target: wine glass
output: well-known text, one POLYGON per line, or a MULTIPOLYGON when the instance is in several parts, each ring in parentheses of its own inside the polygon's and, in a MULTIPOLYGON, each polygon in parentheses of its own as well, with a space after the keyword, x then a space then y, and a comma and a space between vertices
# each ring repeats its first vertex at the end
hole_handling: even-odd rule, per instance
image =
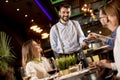
POLYGON ((52 70, 47 72, 50 73, 48 74, 52 75, 56 73, 57 72, 57 68, 55 64, 55 61, 53 57, 52 56, 49 60, 50 66, 51 64, 52 70))
POLYGON ((83 51, 82 50, 79 54, 78 52, 78 56, 77 54, 79 62, 82 64, 82 68, 87 68, 88 66, 88 62, 85 55, 83 51))

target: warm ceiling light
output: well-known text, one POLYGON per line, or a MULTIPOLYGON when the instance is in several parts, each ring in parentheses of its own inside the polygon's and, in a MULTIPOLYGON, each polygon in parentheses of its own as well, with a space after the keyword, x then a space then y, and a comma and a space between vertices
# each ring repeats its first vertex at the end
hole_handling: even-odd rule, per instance
POLYGON ((39 27, 36 25, 34 25, 29 28, 32 29, 39 27))
POLYGON ((94 16, 93 12, 92 14, 91 12, 91 16, 94 16))
POLYGON ((17 8, 17 12, 18 11, 21 9, 17 8))
POLYGON ((34 19, 32 19, 31 22, 34 22, 34 19))
POLYGON ((86 4, 85 3, 81 9, 82 11, 86 12, 93 13, 93 10, 90 8, 91 7, 86 4))
POLYGON ((84 7, 87 7, 87 4, 84 4, 84 7))
POLYGON ((41 29, 38 27, 34 28, 33 27, 33 31, 36 31, 41 29))
POLYGON ((36 25, 34 25, 30 27, 30 29, 38 33, 40 33, 44 30, 43 29, 39 29, 41 28, 36 25))
POLYGON ((85 12, 89 12, 89 8, 87 4, 84 4, 82 8, 80 9, 85 12))
POLYGON ((25 16, 26 17, 28 17, 27 13, 25 16))
POLYGON ((40 33, 44 30, 42 29, 38 30, 35 31, 39 33, 40 33))
POLYGON ((94 14, 92 15, 91 16, 93 21, 97 21, 98 20, 94 14))
POLYGON ((92 30, 88 30, 87 33, 90 33, 91 31, 92 30))
POLYGON ((44 34, 40 34, 42 35, 42 39, 44 39, 48 38, 49 34, 47 33, 42 33, 44 34))
POLYGON ((8 0, 4 1, 7 3, 8 3, 8 0))
POLYGON ((99 31, 99 34, 103 33, 101 32, 103 31, 99 31))
POLYGON ((94 10, 90 9, 89 12, 92 13, 93 11, 94 10))
POLYGON ((81 9, 83 12, 84 8, 84 7, 82 7, 81 9))

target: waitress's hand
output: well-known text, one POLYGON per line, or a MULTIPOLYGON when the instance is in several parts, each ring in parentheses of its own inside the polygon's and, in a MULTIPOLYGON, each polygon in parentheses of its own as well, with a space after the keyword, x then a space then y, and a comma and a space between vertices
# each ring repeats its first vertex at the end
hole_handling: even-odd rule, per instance
POLYGON ((95 39, 99 37, 100 36, 102 36, 96 33, 92 32, 90 33, 89 33, 87 37, 89 38, 87 39, 90 39, 95 38, 95 39))
POLYGON ((87 39, 98 39, 104 41, 107 37, 93 32, 92 32, 90 33, 89 33, 87 37, 89 38, 87 39))

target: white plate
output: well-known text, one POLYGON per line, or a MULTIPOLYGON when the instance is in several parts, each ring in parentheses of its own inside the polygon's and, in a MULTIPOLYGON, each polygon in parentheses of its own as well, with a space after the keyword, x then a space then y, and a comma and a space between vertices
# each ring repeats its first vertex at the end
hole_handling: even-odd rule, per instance
POLYGON ((62 79, 66 79, 74 76, 81 75, 84 73, 88 72, 89 70, 90 69, 85 69, 80 71, 79 71, 67 74, 68 75, 64 75, 60 77, 60 80, 62 79))

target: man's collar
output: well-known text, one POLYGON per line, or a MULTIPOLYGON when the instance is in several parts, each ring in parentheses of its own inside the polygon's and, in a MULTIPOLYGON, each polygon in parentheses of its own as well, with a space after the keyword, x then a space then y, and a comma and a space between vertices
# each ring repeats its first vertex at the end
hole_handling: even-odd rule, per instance
POLYGON ((68 21, 64 23, 60 20, 59 21, 60 23, 64 25, 66 25, 69 21, 68 19, 68 21))

